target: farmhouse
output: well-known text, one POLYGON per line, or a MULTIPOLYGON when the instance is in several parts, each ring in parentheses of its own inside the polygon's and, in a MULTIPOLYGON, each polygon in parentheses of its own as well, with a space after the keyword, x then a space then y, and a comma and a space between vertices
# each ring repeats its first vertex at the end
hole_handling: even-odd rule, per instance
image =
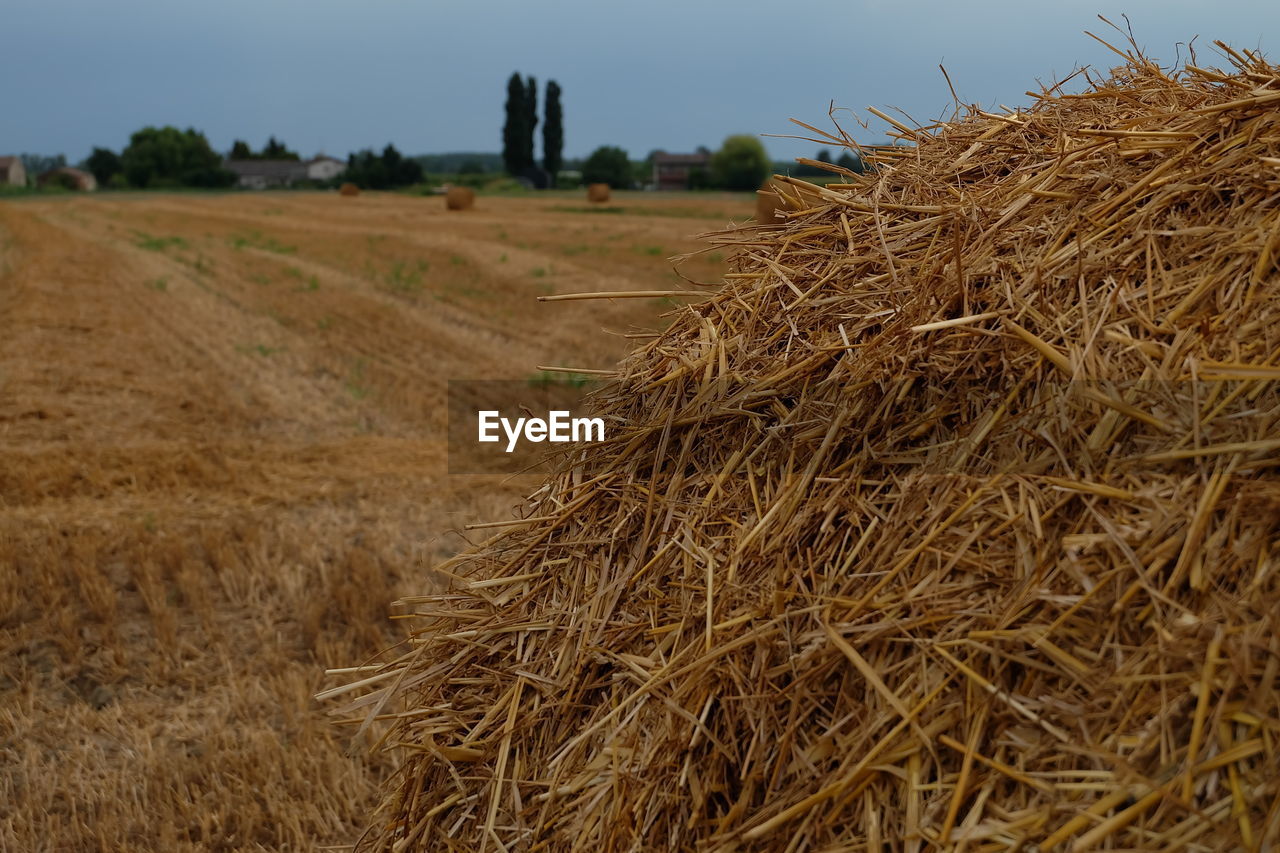
POLYGON ((237 176, 237 186, 249 189, 264 189, 276 187, 286 187, 308 178, 307 166, 304 162, 289 160, 229 160, 224 163, 226 168, 237 176))
POLYGON ((307 178, 311 180, 324 181, 331 180, 344 172, 347 166, 344 161, 321 154, 306 162, 307 178))
POLYGON ((26 186, 26 174, 25 169, 20 158, 16 156, 0 156, 0 185, 26 186))
POLYGON ((653 169, 652 183, 657 190, 684 190, 689 188, 691 175, 696 170, 704 170, 709 167, 710 153, 704 150, 695 153, 685 154, 675 154, 659 151, 652 157, 653 169))
POLYGON ((342 161, 322 154, 310 160, 226 160, 224 166, 237 176, 237 186, 249 189, 262 189, 286 187, 305 180, 324 181, 330 180, 345 171, 347 165, 342 161))
POLYGON ((97 189, 97 181, 93 174, 71 167, 61 167, 44 172, 37 177, 37 185, 42 188, 50 185, 61 186, 67 189, 79 191, 93 191, 97 189))

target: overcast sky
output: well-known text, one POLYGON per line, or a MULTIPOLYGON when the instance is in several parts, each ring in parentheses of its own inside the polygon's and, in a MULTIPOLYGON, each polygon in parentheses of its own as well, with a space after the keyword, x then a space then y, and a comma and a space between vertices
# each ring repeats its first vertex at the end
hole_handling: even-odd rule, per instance
MULTIPOLYGON (((0 109, 0 153, 64 153, 74 163, 96 145, 120 150, 133 130, 148 124, 197 127, 222 151, 239 137, 258 147, 273 133, 306 156, 322 150, 335 155, 392 142, 403 152, 499 151, 506 80, 515 69, 540 80, 557 79, 564 92, 566 156, 583 156, 602 143, 619 145, 638 158, 655 148, 677 151, 716 146, 728 133, 795 133, 792 116, 826 127, 829 102, 873 121, 869 131, 842 120, 863 142, 880 141, 883 125, 864 113, 866 105, 901 108, 922 122, 948 111, 952 100, 937 65, 944 63, 963 101, 985 105, 1026 103, 1025 90, 1056 81, 1082 63, 1106 69, 1119 60, 1082 32, 1087 29, 1116 43, 1120 36, 1096 18, 1100 12, 1120 24, 1126 12, 1147 54, 1170 63, 1194 35, 1201 64, 1218 64, 1213 39, 1280 57, 1280 2, 1001 0, 912 0, 731 0, 495 0, 462 3, 439 0, 226 0, 210 3, 163 0, 5 0, 0 76, 6 83, 0 109)), ((814 144, 764 139, 774 157, 813 156, 814 144)))

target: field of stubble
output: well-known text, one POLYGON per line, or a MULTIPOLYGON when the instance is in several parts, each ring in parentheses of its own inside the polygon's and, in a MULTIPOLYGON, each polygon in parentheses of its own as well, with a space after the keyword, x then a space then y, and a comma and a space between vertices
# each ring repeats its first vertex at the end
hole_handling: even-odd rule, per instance
MULTIPOLYGON (((332 682, 322 671, 359 662, 399 637, 388 604, 430 584, 428 565, 458 548, 463 524, 506 517, 530 482, 446 474, 444 384, 451 378, 526 378, 544 364, 607 368, 630 344, 615 333, 660 327, 673 302, 653 299, 538 304, 536 295, 575 291, 669 289, 679 285, 667 257, 701 248, 692 236, 750 216, 752 197, 633 195, 593 210, 575 194, 481 199, 475 211, 448 214, 439 198, 284 194, 65 196, 0 203, 0 851, 308 849, 350 844, 367 814, 386 767, 331 719, 311 696, 332 682)), ((712 282, 724 271, 724 259, 711 252, 683 263, 686 276, 712 282)))

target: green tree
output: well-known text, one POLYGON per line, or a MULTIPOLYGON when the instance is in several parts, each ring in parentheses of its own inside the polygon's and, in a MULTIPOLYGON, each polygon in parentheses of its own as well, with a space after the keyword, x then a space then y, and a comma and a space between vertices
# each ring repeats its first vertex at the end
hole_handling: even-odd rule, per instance
POLYGON ((748 135, 734 135, 725 139, 721 147, 711 158, 711 170, 714 183, 723 188, 733 190, 757 190, 771 172, 771 162, 762 144, 756 137, 748 135))
POLYGON ((535 154, 535 134, 538 123, 537 108, 537 85, 536 80, 532 75, 526 79, 525 100, 526 135, 523 141, 524 145, 524 158, 527 168, 535 166, 537 161, 535 154))
POLYGON ((833 161, 829 150, 824 148, 817 153, 816 160, 823 163, 833 163, 833 161))
POLYGON ((279 141, 272 135, 269 139, 260 156, 261 159, 270 160, 289 160, 296 161, 300 160, 299 154, 288 149, 284 143, 279 141))
POLYGON ((584 183, 606 183, 616 189, 626 189, 632 185, 631 165, 627 154, 623 149, 613 146, 601 146, 594 151, 583 164, 582 171, 584 183))
POLYGON ((229 160, 247 160, 254 159, 255 155, 248 143, 242 140, 235 140, 228 156, 229 160))
POLYGON ((368 148, 359 152, 355 152, 349 155, 348 166, 342 177, 346 181, 352 182, 363 189, 386 189, 391 184, 382 158, 368 148))
POLYGON ((364 189, 386 190, 421 183, 423 179, 422 165, 416 160, 405 158, 392 144, 388 144, 379 155, 368 149, 349 154, 347 170, 342 174, 342 180, 351 182, 364 189))
POLYGON ((121 159, 115 152, 104 148, 94 147, 84 166, 93 174, 100 187, 106 187, 113 176, 121 172, 121 159))
POLYGON ((405 158, 390 142, 382 152, 381 158, 388 177, 389 185, 393 187, 408 186, 423 181, 423 171, 420 163, 415 160, 405 158))
POLYGON ((837 161, 837 165, 857 173, 863 173, 865 169, 862 159, 847 150, 840 155, 837 161))
POLYGON ((694 167, 689 170, 687 182, 687 188, 691 190, 703 190, 712 187, 712 180, 710 172, 706 168, 700 167, 694 167))
POLYGON ((147 127, 134 133, 121 156, 122 171, 130 184, 137 187, 179 186, 210 187, 229 186, 236 176, 222 168, 222 159, 210 146, 204 134, 192 128, 183 131, 171 126, 161 128, 147 127))
POLYGON ((67 165, 65 155, 60 154, 50 156, 28 153, 21 153, 19 158, 23 165, 29 181, 33 181, 40 175, 53 169, 62 168, 67 165))
POLYGON ((512 175, 519 175, 532 164, 526 161, 526 139, 531 132, 527 126, 525 85, 519 72, 514 72, 509 79, 505 107, 506 119, 503 130, 503 161, 507 172, 512 175))
POLYGON ((551 186, 555 186, 556 176, 563 166, 563 115, 561 103, 561 87, 553 80, 548 82, 546 89, 545 120, 543 127, 543 166, 551 176, 551 186))

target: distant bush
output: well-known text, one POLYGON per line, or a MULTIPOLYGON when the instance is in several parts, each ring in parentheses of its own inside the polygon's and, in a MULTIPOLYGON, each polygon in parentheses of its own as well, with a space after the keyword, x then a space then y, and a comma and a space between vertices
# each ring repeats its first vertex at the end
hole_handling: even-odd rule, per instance
POLYGON ((271 136, 261 152, 254 152, 251 147, 244 140, 235 140, 227 158, 234 160, 280 160, 297 161, 301 159, 298 153, 289 149, 284 143, 271 136))
POLYGON ((91 154, 85 162, 85 166, 94 176, 100 187, 107 187, 122 170, 121 158, 112 150, 98 147, 94 147, 91 154))
POLYGON ((406 187, 424 182, 424 174, 421 164, 415 160, 405 159, 393 145, 388 144, 380 155, 368 149, 349 155, 347 170, 341 175, 342 181, 353 183, 362 189, 382 190, 406 187))
POLYGON ((171 126, 161 128, 147 127, 134 133, 120 157, 121 169, 130 185, 141 188, 154 187, 226 187, 235 182, 235 175, 222 167, 222 157, 212 150, 204 134, 190 128, 184 131, 171 126))
POLYGON ((714 184, 711 173, 707 169, 700 167, 695 167, 689 170, 688 181, 688 188, 692 190, 700 190, 712 188, 714 184))
POLYGON ((48 177, 44 183, 43 188, 48 189, 58 189, 70 191, 74 191, 79 189, 78 182, 74 176, 66 173, 57 173, 48 177))
POLYGON ((577 189, 583 187, 582 174, 579 170, 562 170, 557 173, 555 183, 555 187, 561 189, 577 189))
POLYGON ((836 161, 837 165, 858 173, 863 173, 867 170, 865 165, 861 158, 851 152, 846 150, 836 161))
POLYGON ((621 148, 614 146, 601 146, 594 151, 582 165, 582 180, 583 184, 598 183, 606 183, 615 189, 628 189, 633 185, 632 165, 626 152, 621 148))
MULTIPOLYGON (((43 193, 49 191, 34 186, 22 185, 21 186, 0 182, 0 197, 28 196, 43 193)), ((63 192, 62 188, 57 188, 56 192, 63 192)))
POLYGON ((720 149, 711 156, 711 171, 714 182, 719 187, 731 190, 756 190, 771 173, 771 162, 761 142, 756 137, 748 135, 736 135, 726 138, 720 149))
POLYGON ((477 189, 482 188, 494 180, 495 176, 481 172, 464 172, 451 175, 441 175, 437 181, 431 181, 436 185, 445 185, 462 186, 477 189))

